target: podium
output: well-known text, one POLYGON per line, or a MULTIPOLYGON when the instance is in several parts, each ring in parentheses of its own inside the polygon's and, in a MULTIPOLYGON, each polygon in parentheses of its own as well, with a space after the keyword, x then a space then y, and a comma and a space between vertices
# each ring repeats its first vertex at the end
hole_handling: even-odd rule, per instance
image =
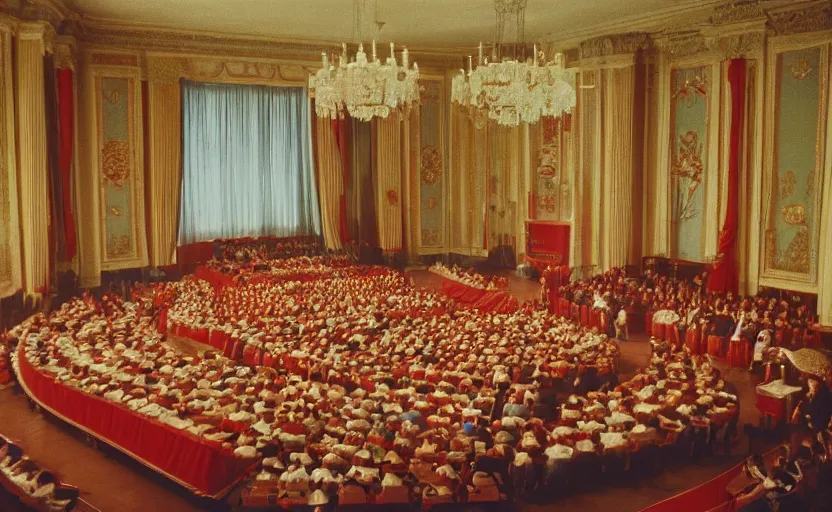
POLYGON ((569 266, 570 223, 538 220, 527 220, 525 224, 526 244, 526 261, 540 271, 549 266, 569 266))

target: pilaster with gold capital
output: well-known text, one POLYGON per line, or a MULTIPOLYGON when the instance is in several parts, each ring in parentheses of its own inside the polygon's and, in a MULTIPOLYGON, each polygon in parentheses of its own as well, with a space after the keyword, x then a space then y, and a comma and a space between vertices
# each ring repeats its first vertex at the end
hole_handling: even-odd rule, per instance
POLYGON ((76 73, 77 67, 77 46, 75 37, 71 36, 62 35, 56 37, 54 43, 54 65, 56 69, 69 69, 76 73))

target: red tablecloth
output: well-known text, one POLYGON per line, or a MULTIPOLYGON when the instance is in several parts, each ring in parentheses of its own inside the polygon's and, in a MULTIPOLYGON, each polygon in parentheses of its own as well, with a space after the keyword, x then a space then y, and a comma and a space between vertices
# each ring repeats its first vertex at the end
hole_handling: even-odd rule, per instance
POLYGON ((235 282, 232 277, 222 272, 203 266, 200 266, 195 269, 194 277, 208 281, 214 288, 219 288, 227 286, 234 286, 235 282))
POLYGON ((733 498, 726 489, 728 485, 742 470, 744 463, 740 463, 718 476, 705 483, 646 508, 642 509, 641 512, 665 512, 700 511, 707 512, 732 510, 733 498))
POLYGON ((489 290, 471 287, 444 277, 442 279, 442 292, 449 297, 454 299, 460 303, 469 305, 483 311, 502 313, 510 313, 516 311, 519 307, 519 303, 518 299, 505 290, 489 290))
POLYGON ((775 421, 780 421, 786 418, 786 398, 778 398, 757 393, 756 396, 756 408, 763 414, 773 417, 775 421))
POLYGON ((19 380, 29 396, 49 411, 129 455, 141 463, 200 495, 220 498, 225 494, 249 472, 255 468, 258 462, 235 457, 231 452, 223 449, 220 444, 202 439, 159 422, 102 398, 84 393, 76 389, 58 383, 32 366, 25 358, 21 342, 18 354, 20 371, 19 380))

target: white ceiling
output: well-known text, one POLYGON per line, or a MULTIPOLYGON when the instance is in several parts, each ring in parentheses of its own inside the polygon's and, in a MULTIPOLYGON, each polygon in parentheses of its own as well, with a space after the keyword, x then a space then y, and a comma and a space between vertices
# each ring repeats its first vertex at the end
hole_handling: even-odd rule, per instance
MULTIPOLYGON (((359 38, 422 46, 475 46, 479 40, 489 41, 494 39, 495 19, 493 0, 359 0, 363 6, 362 34, 356 34, 352 0, 69 0, 69 4, 84 17, 102 20, 151 25, 159 27, 209 32, 240 36, 256 36, 280 39, 353 42, 359 38), (375 26, 376 10, 379 21, 386 22, 379 32, 375 26)), ((697 7, 708 8, 718 0, 527 0, 525 23, 525 41, 564 39, 572 36, 591 37, 594 29, 606 26, 686 11, 697 7)))

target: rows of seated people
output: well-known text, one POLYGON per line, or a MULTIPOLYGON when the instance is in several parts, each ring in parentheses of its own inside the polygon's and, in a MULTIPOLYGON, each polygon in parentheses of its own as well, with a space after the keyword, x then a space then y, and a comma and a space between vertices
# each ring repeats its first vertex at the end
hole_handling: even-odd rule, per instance
POLYGON ((625 310, 630 331, 644 331, 660 340, 667 339, 679 345, 685 344, 695 353, 708 353, 735 361, 737 366, 748 366, 752 357, 752 345, 761 332, 767 332, 774 345, 794 350, 805 347, 818 347, 820 340, 810 329, 816 320, 807 306, 799 300, 782 300, 775 298, 737 296, 731 293, 713 293, 706 290, 707 276, 703 274, 688 280, 655 275, 649 270, 637 278, 627 278, 623 269, 614 268, 602 274, 583 280, 577 280, 559 287, 556 293, 558 305, 551 305, 559 313, 589 324, 593 323, 582 309, 588 311, 603 309, 609 311, 606 322, 595 321, 596 327, 612 336, 626 335, 618 325, 618 312, 625 310), (728 341, 735 335, 744 342, 734 346, 728 341))
POLYGON ((216 291, 204 281, 189 279, 157 287, 153 293, 166 295, 171 302, 162 315, 162 329, 209 344, 228 357, 251 364, 293 369, 302 374, 317 373, 359 383, 366 368, 392 367, 392 377, 424 373, 433 381, 444 372, 454 381, 466 378, 491 380, 498 362, 516 369, 527 367, 557 374, 562 377, 591 369, 603 374, 613 373, 617 353, 615 345, 568 322, 552 318, 533 304, 514 314, 500 315, 459 308, 444 296, 414 288, 402 274, 387 269, 356 267, 341 270, 337 277, 304 282, 251 281, 248 286, 226 287, 216 291), (340 352, 343 362, 336 362, 332 352, 340 352))
POLYGON ((27 456, 21 447, 4 436, 0 435, 0 492, 6 492, 5 500, 0 500, 0 506, 5 502, 10 506, 15 505, 21 505, 21 509, 31 509, 47 512, 62 512, 72 510, 79 494, 76 488, 61 483, 52 472, 45 470, 27 456))
POLYGON ((776 510, 787 512, 796 512, 810 510, 822 511, 832 509, 832 491, 828 484, 832 479, 832 436, 830 427, 814 435, 806 438, 794 448, 787 444, 777 449, 768 460, 762 455, 751 456, 745 462, 742 473, 733 484, 736 489, 736 507, 750 512, 776 510))
POLYGON ((504 276, 493 276, 487 277, 470 269, 466 270, 456 264, 449 267, 440 262, 437 262, 429 268, 429 271, 451 280, 456 281, 471 287, 490 290, 506 289, 508 286, 508 279, 504 276))
POLYGON ((8 349, 4 344, 0 343, 0 387, 4 386, 11 382, 12 378, 12 371, 10 358, 9 354, 8 349))
POLYGON ((263 459, 259 480, 275 485, 287 498, 317 502, 339 496, 344 503, 376 500, 385 487, 398 488, 394 496, 410 495, 413 478, 431 485, 422 486, 425 500, 471 500, 494 495, 496 480, 486 468, 504 467, 512 473, 511 490, 523 493, 563 467, 589 478, 598 470, 613 474, 654 461, 658 449, 686 455, 704 450, 712 443, 730 438, 737 413, 736 398, 705 357, 678 351, 657 351, 649 366, 629 382, 617 384, 617 345, 604 336, 553 315, 532 303, 514 314, 492 314, 459 308, 441 296, 414 288, 406 278, 390 270, 356 267, 353 271, 312 281, 245 280, 238 286, 216 288, 196 279, 158 285, 135 293, 136 302, 124 303, 116 297, 74 299, 48 316, 36 315, 10 333, 11 340, 21 343, 27 361, 57 381, 153 418, 242 458, 263 459), (223 341, 224 357, 211 350, 196 358, 180 356, 165 340, 165 331, 223 341))

